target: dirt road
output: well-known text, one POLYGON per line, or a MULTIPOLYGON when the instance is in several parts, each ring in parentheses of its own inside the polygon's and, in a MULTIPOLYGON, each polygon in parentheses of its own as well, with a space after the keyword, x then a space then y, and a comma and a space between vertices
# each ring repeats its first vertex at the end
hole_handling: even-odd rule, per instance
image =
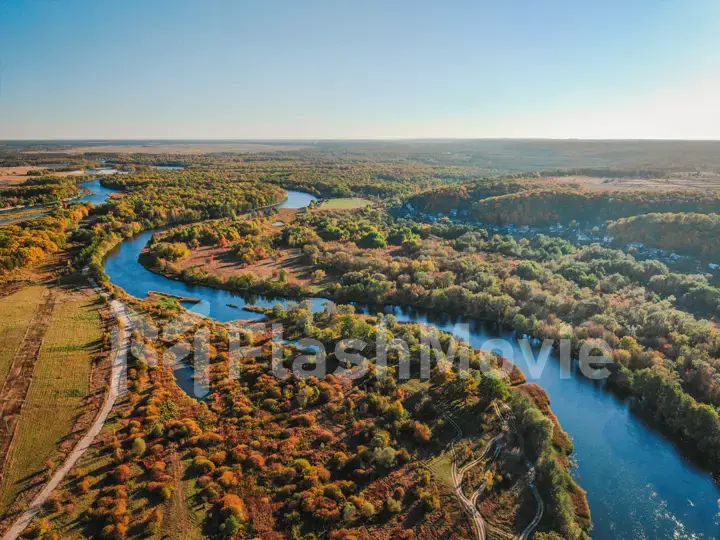
POLYGON ((4 536, 3 540, 16 540, 28 526, 39 512, 49 496, 60 484, 75 464, 90 446, 101 430, 121 391, 121 385, 124 379, 127 360, 131 322, 125 305, 115 299, 111 303, 111 307, 120 324, 114 334, 113 346, 114 352, 110 388, 106 396, 103 406, 90 429, 81 439, 63 463, 56 471, 52 478, 35 498, 27 509, 16 521, 4 536))

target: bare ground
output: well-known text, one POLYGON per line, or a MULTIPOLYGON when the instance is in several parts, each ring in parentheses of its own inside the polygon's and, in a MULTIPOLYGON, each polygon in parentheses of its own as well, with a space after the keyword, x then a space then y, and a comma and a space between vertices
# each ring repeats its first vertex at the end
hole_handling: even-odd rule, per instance
POLYGON ((234 260, 231 252, 228 248, 205 247, 192 251, 190 257, 180 262, 177 266, 182 269, 190 268, 201 269, 213 275, 228 277, 249 273, 253 274, 260 278, 277 277, 281 270, 285 270, 288 274, 288 281, 292 283, 306 284, 310 282, 312 269, 301 261, 301 251, 297 248, 279 250, 277 255, 249 265, 244 265, 234 260))
POLYGON ((720 175, 712 173, 675 173, 666 178, 625 178, 577 176, 571 176, 549 177, 541 179, 532 179, 540 183, 577 184, 590 189, 608 190, 612 191, 623 190, 651 190, 656 191, 691 190, 720 191, 720 175))
POLYGON ((80 176, 84 174, 84 171, 80 170, 74 171, 53 171, 47 170, 43 167, 35 166, 23 166, 19 167, 0 167, 0 185, 18 185, 33 177, 26 174, 30 171, 39 170, 45 170, 44 174, 48 176, 62 177, 73 176, 80 176))

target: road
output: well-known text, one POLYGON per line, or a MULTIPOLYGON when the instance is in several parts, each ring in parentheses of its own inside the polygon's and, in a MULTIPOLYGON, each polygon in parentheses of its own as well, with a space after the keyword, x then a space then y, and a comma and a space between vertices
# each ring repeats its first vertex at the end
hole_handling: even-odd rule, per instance
POLYGON ((101 430, 120 393, 126 367, 131 323, 126 306, 117 300, 113 300, 110 305, 117 319, 120 323, 114 336, 114 354, 112 362, 111 384, 102 407, 91 427, 81 439, 52 477, 26 510, 16 521, 4 536, 3 540, 16 540, 30 524, 50 495, 61 483, 80 457, 85 453, 101 430))
POLYGON ((458 473, 457 468, 457 461, 454 444, 462 437, 462 431, 458 424, 449 416, 445 414, 445 419, 454 427, 457 433, 455 438, 451 441, 450 446, 451 454, 453 461, 452 463, 451 474, 456 494, 465 510, 471 517, 476 534, 477 540, 485 540, 486 536, 486 524, 476 505, 477 498, 484 487, 484 484, 473 494, 472 499, 468 499, 462 490, 462 481, 465 473, 483 460, 492 446, 502 438, 503 434, 499 434, 488 442, 483 450, 481 456, 465 465, 458 473))
POLYGON ((503 421, 507 425, 513 430, 518 437, 523 458, 524 458, 526 467, 528 468, 529 484, 537 504, 536 514, 531 522, 519 536, 519 540, 525 540, 531 537, 536 528, 539 524, 544 514, 544 504, 541 496, 535 484, 535 468, 526 457, 524 445, 524 439, 521 433, 515 428, 514 423, 515 418, 509 406, 503 402, 503 408, 508 412, 508 417, 504 419, 501 415, 500 410, 496 402, 493 403, 496 413, 503 421))

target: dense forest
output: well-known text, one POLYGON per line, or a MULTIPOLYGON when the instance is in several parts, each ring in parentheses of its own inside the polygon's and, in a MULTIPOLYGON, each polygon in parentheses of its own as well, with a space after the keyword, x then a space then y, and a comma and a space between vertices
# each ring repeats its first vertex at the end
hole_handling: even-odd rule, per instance
MULTIPOLYGON (((482 254, 485 240, 481 231, 478 246, 475 241, 476 232, 469 232, 449 241, 457 233, 450 227, 434 229, 443 236, 435 237, 429 229, 425 240, 405 242, 392 255, 336 243, 309 243, 304 249, 309 263, 343 277, 326 292, 335 299, 412 305, 504 322, 522 333, 541 338, 571 338, 576 351, 588 340, 602 338, 613 347, 616 361, 611 381, 618 391, 638 396, 647 410, 680 437, 694 442, 698 450, 718 468, 720 461, 720 422, 716 408, 720 403, 720 362, 720 334, 711 322, 697 319, 682 309, 682 303, 696 306, 704 291, 709 291, 713 316, 718 313, 718 291, 702 284, 682 297, 678 307, 672 303, 684 276, 674 276, 655 263, 634 263, 628 255, 594 246, 576 252, 569 258, 561 252, 547 262, 487 257, 482 254), (667 299, 659 298, 655 290, 669 295, 667 299)), ((377 220, 371 216, 366 227, 376 227, 377 220)), ((358 219, 355 215, 350 228, 356 228, 358 219)), ((315 219, 328 220, 324 218, 308 218, 310 227, 315 219)), ((377 231, 390 235, 392 230, 377 231)))
POLYGON ((14 270, 28 267, 40 262, 50 254, 54 253, 66 246, 68 234, 77 229, 80 221, 88 215, 88 207, 84 205, 74 205, 67 209, 60 209, 54 212, 49 216, 32 219, 21 223, 0 227, 0 278, 4 278, 14 270))
MULTIPOLYGON (((490 516, 507 533, 520 534, 535 512, 535 486, 545 504, 537 538, 586 538, 591 531, 590 511, 583 492, 570 475, 572 443, 552 413, 547 395, 515 368, 503 379, 490 378, 506 361, 422 325, 399 323, 391 315, 360 315, 351 304, 408 306, 498 323, 524 337, 570 341, 574 359, 582 348, 608 343, 613 361, 607 385, 714 471, 720 470, 720 350, 720 290, 704 275, 673 272, 663 263, 597 244, 585 245, 539 233, 521 239, 492 233, 477 223, 539 226, 576 221, 604 224, 617 243, 639 242, 715 262, 719 199, 712 190, 607 190, 546 179, 567 176, 657 178, 674 170, 589 168, 503 174, 472 159, 429 158, 417 148, 402 158, 385 159, 371 144, 354 153, 341 152, 329 142, 320 149, 261 154, 163 155, 98 153, 68 159, 68 171, 76 164, 107 163, 129 172, 101 180, 121 193, 100 206, 65 205, 42 217, 0 227, 0 279, 14 279, 59 251, 67 256, 59 273, 89 271, 110 294, 157 323, 189 316, 193 330, 154 342, 134 332, 128 390, 112 426, 91 451, 96 464, 78 469, 55 496, 33 528, 34 535, 76 533, 117 538, 175 534, 165 510, 191 499, 192 519, 208 537, 312 538, 317 531, 325 538, 473 535, 447 475, 456 421, 465 433, 457 448, 458 465, 472 462, 493 440, 502 440, 493 459, 468 476, 466 488, 485 486, 488 507, 505 509, 490 516), (309 336, 328 346, 344 339, 366 339, 367 374, 354 381, 342 376, 277 378, 273 373, 272 334, 247 327, 240 330, 187 314, 175 298, 136 300, 110 284, 102 265, 109 250, 141 231, 159 228, 141 256, 142 265, 178 280, 231 290, 291 298, 322 297, 336 302, 336 308, 314 313, 308 301, 254 310, 289 330, 280 363, 287 368, 307 352, 292 343, 309 336), (444 347, 468 348, 471 369, 467 378, 441 356, 434 357, 429 381, 402 380, 399 355, 391 353, 389 368, 378 367, 377 332, 408 342, 411 371, 418 369, 426 338, 437 337, 444 347), (187 345, 197 330, 208 336, 210 396, 192 400, 178 387, 172 372, 155 361, 180 342, 187 345), (333 212, 317 205, 277 215, 289 187, 326 197, 365 196, 374 207, 333 212), (261 354, 233 356, 228 344, 235 338, 261 354), (291 256, 297 272, 294 278, 281 263, 291 256), (233 271, 214 272, 216 255, 233 271), (158 170, 157 165, 183 166, 184 170, 158 170), (275 269, 260 274, 260 263, 275 269)), ((62 201, 82 193, 78 180, 33 175, 22 184, 2 187, 0 203, 6 207, 62 201)), ((349 370, 347 362, 330 352, 326 365, 349 370)))
MULTIPOLYGON (((299 215, 295 223, 283 229, 282 240, 287 247, 301 247, 308 264, 332 276, 326 289, 300 292, 325 295, 336 300, 416 306, 502 322, 537 338, 571 338, 575 352, 587 342, 600 337, 612 346, 615 360, 611 381, 617 391, 638 396, 648 412, 683 439, 690 440, 715 468, 720 462, 720 421, 715 407, 720 406, 720 334, 711 322, 693 317, 688 311, 715 317, 720 310, 720 291, 708 285, 704 277, 670 273, 663 264, 653 261, 638 262, 629 254, 595 245, 579 248, 563 240, 542 236, 518 242, 511 237, 490 237, 483 229, 438 223, 433 226, 406 221, 396 222, 382 211, 372 209, 351 213, 312 212, 299 215)), ((205 284, 229 288, 268 290, 268 283, 255 281, 248 273, 225 281, 210 274, 191 273, 180 276, 205 284)), ((162 269, 172 274, 172 263, 162 269)))
POLYGON ((608 224, 608 234, 612 235, 618 243, 640 242, 650 247, 655 247, 683 254, 691 255, 713 264, 720 263, 720 215, 716 214, 681 213, 650 213, 614 221, 608 224))
POLYGON ((0 186, 0 208, 11 208, 19 206, 29 206, 56 203, 78 197, 82 194, 82 189, 75 179, 65 179, 53 177, 38 177, 26 180, 23 184, 15 186, 0 186))
MULTIPOLYGON (((470 534, 470 526, 456 510, 452 493, 432 480, 434 469, 427 466, 456 434, 446 412, 454 408, 457 421, 478 434, 479 440, 461 448, 466 460, 479 442, 499 433, 506 440, 498 456, 478 479, 490 485, 486 497, 505 501, 511 514, 523 511, 524 500, 533 498, 523 479, 526 473, 518 444, 537 465, 537 479, 548 508, 541 528, 569 538, 585 538, 590 516, 582 492, 568 474, 567 455, 573 447, 549 412, 541 389, 521 384, 516 374, 505 380, 482 376, 481 364, 496 365, 501 359, 490 353, 470 351, 471 377, 462 379, 455 369, 445 370, 442 357, 433 361, 431 380, 419 385, 398 380, 398 359, 393 357, 384 372, 376 366, 373 348, 366 351, 368 374, 356 380, 330 375, 323 378, 275 377, 270 359, 272 342, 268 333, 241 328, 242 351, 259 348, 261 356, 231 358, 225 325, 189 319, 191 329, 176 338, 182 343, 201 327, 208 334, 210 396, 201 403, 184 395, 172 382, 166 367, 155 361, 162 345, 143 343, 133 349, 127 400, 113 436, 104 436, 96 450, 97 462, 106 464, 107 474, 101 477, 93 468, 80 471, 56 496, 50 511, 35 527, 61 531, 76 519, 76 508, 91 505, 93 510, 78 518, 83 533, 111 537, 154 535, 166 531, 162 508, 179 490, 193 493, 193 512, 201 521, 202 532, 210 537, 257 536, 280 538, 279 530, 299 539, 322 529, 327 538, 344 539, 372 533, 402 539, 422 535, 470 534), (514 414, 516 431, 504 431, 490 404, 500 403, 514 414), (180 481, 176 471, 178 465, 185 471, 180 481), (439 410, 440 402, 454 404, 439 410)), ((278 306, 266 312, 273 321, 282 322, 293 337, 314 337, 330 345, 342 339, 371 339, 379 327, 376 318, 354 315, 352 306, 339 306, 333 311, 314 313, 301 303, 284 308, 278 306)), ((383 323, 389 341, 397 338, 420 344, 428 335, 425 326, 398 324, 389 316, 383 323)), ((179 305, 154 306, 147 302, 135 306, 159 318, 177 315, 179 305)), ((285 346, 282 362, 289 367, 299 353, 294 346, 285 346)), ((446 347, 455 338, 443 333, 438 337, 446 347)), ((327 360, 348 369, 353 367, 332 356, 327 360)), ((419 348, 413 347, 411 365, 419 361, 419 348)))
POLYGON ((600 224, 607 220, 618 219, 653 212, 713 213, 720 210, 720 201, 717 194, 698 191, 613 191, 585 188, 578 185, 540 184, 532 179, 513 180, 479 180, 454 185, 414 196, 408 200, 409 204, 423 212, 447 214, 453 210, 462 211, 471 219, 488 224, 509 224, 539 226, 557 223, 567 224, 573 221, 600 224))

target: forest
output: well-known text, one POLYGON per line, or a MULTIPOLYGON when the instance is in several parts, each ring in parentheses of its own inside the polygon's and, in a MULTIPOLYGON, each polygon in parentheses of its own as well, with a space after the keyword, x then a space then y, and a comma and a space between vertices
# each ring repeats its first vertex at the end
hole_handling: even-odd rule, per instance
MULTIPOLYGON (((300 288, 289 283, 285 288, 300 294, 324 295, 337 301, 415 306, 501 322, 536 338, 570 338, 576 353, 586 342, 601 338, 612 346, 615 363, 610 381, 618 392, 637 396, 651 415, 683 439, 690 440, 714 467, 720 466, 720 419, 715 408, 720 405, 720 334, 712 323, 697 316, 714 318, 720 310, 720 290, 709 285, 705 277, 672 273, 659 261, 638 261, 622 251, 597 246, 577 247, 567 241, 540 235, 518 241, 511 237, 490 236, 484 229, 447 223, 425 224, 405 220, 395 221, 383 210, 369 209, 347 213, 311 212, 299 215, 294 224, 284 227, 274 246, 301 249, 309 267, 327 274, 326 287, 300 288)), ((216 287, 267 292, 271 286, 244 273, 224 281, 210 274, 184 272, 179 278, 216 287)), ((164 260, 159 271, 174 274, 172 261, 164 260)))
MULTIPOLYGON (((503 433, 508 444, 483 475, 491 487, 487 498, 503 497, 521 488, 509 511, 521 513, 518 519, 525 520, 522 500, 533 497, 523 485, 522 461, 514 449, 520 437, 537 466, 538 482, 547 498, 548 512, 544 528, 568 538, 585 537, 590 517, 580 489, 569 476, 566 458, 572 447, 567 437, 543 406, 542 390, 525 388, 518 374, 505 381, 482 376, 480 364, 495 365, 500 359, 489 353, 470 351, 471 377, 462 379, 456 370, 445 370, 442 357, 433 362, 431 381, 418 386, 397 380, 397 358, 392 359, 385 373, 375 366, 374 350, 367 350, 368 374, 355 381, 335 376, 279 379, 272 373, 270 358, 272 342, 268 333, 239 328, 243 349, 260 348, 261 356, 231 359, 227 328, 217 322, 190 320, 194 332, 198 324, 209 333, 208 350, 211 360, 207 376, 212 390, 208 400, 198 402, 178 390, 165 366, 156 362, 161 345, 138 342, 129 370, 129 391, 114 435, 103 437, 95 453, 109 470, 104 480, 91 468, 79 472, 53 500, 53 507, 35 527, 62 532, 75 518, 77 498, 94 508, 79 520, 84 535, 100 531, 104 537, 155 535, 168 529, 163 507, 179 491, 192 493, 192 507, 206 536, 217 537, 271 535, 275 531, 286 531, 292 537, 304 537, 321 529, 329 538, 342 539, 375 532, 397 538, 413 538, 414 534, 450 534, 454 527, 467 528, 450 509, 452 496, 431 479, 436 472, 431 464, 454 434, 452 425, 437 406, 442 400, 455 405, 457 421, 479 432, 484 441, 492 433, 503 433), (492 402, 504 402, 515 415, 518 434, 504 430, 487 407, 492 402), (186 472, 181 482, 173 471, 179 455, 186 472), (481 425, 468 419, 483 418, 481 425)), ((318 338, 329 344, 344 339, 369 338, 378 327, 376 318, 356 315, 352 306, 338 306, 336 311, 314 313, 301 303, 266 310, 271 320, 283 323, 292 335, 318 338)), ((420 344, 428 331, 424 326, 399 324, 389 318, 383 323, 389 340, 397 338, 420 344)), ((180 307, 146 302, 135 305, 154 317, 168 317, 180 307)), ((291 346, 284 348, 283 363, 290 365, 298 352, 291 346)), ((190 330, 176 337, 179 343, 192 338, 190 330)), ((411 364, 418 362, 419 348, 413 348, 411 364)), ((453 337, 441 334, 440 339, 446 347, 453 337)), ((473 446, 463 446, 463 455, 470 456, 473 446)))
MULTIPOLYGON (((635 258, 632 251, 531 232, 525 237, 492 233, 483 222, 539 226, 579 220, 605 225, 619 248, 632 241, 713 261, 719 196, 710 190, 612 190, 555 181, 557 177, 620 175, 654 178, 664 171, 639 167, 625 171, 595 168, 505 174, 414 155, 403 163, 370 150, 340 155, 330 144, 322 149, 251 155, 208 155, 97 154, 70 158, 67 166, 103 162, 130 173, 101 178, 103 185, 119 191, 102 205, 62 203, 47 215, 0 227, 0 280, 14 291, 38 265, 54 260, 53 277, 95 278, 110 299, 130 307, 138 318, 132 335, 128 388, 93 447, 54 494, 28 532, 35 537, 75 535, 114 538, 175 535, 184 526, 205 537, 324 538, 473 537, 475 524, 456 490, 474 495, 488 528, 518 536, 532 523, 540 498, 543 510, 536 524, 538 539, 587 538, 593 533, 588 499, 573 473, 573 442, 553 413, 547 393, 515 367, 501 380, 487 375, 508 364, 499 354, 481 351, 449 334, 383 314, 383 306, 411 307, 493 323, 533 339, 569 340, 572 355, 607 342, 613 359, 606 388, 624 398, 654 428, 677 441, 681 450, 714 472, 720 471, 720 333, 715 325, 720 308, 720 291, 707 274, 678 272, 659 261, 635 258), (112 283, 104 268, 107 255, 124 240, 150 229, 155 232, 139 259, 146 268, 182 282, 279 298, 274 308, 245 306, 245 310, 286 328, 280 364, 287 368, 308 354, 296 341, 311 337, 329 348, 340 341, 360 339, 371 344, 363 351, 368 372, 355 381, 343 376, 352 365, 332 352, 324 360, 335 372, 325 377, 274 376, 274 334, 246 323, 228 325, 187 312, 181 297, 159 294, 134 299, 112 283), (428 340, 438 339, 444 350, 465 349, 470 359, 469 376, 441 355, 434 355, 429 380, 402 379, 400 354, 391 352, 387 369, 378 365, 377 334, 409 343, 410 372, 418 371, 428 340), (207 336, 208 372, 194 376, 209 383, 209 396, 196 400, 182 389, 177 374, 156 360, 188 349, 197 334, 207 336), (317 203, 301 209, 277 209, 293 187, 320 197, 365 196, 374 203, 366 209, 327 210, 317 203), (155 341, 139 329, 182 319, 184 330, 155 341), (307 298, 330 300, 336 304, 319 312, 307 298), (155 169, 163 165, 185 167, 180 170, 155 169), (457 470, 469 472, 456 483, 457 470)), ((77 179, 31 175, 21 184, 2 188, 5 206, 56 202, 82 192, 77 179)), ((183 361, 193 367, 194 352, 183 361)))
POLYGON ((21 206, 29 206, 51 204, 81 196, 82 190, 75 179, 64 179, 53 177, 34 177, 27 180, 22 184, 15 186, 0 186, 0 208, 11 208, 21 206))
POLYGON ((714 264, 720 259, 720 215, 713 213, 648 213, 614 221, 608 224, 608 233, 619 243, 639 242, 657 248, 698 257, 707 263, 714 264))
POLYGON ((480 180, 461 183, 416 195, 408 200, 409 204, 423 212, 447 214, 454 210, 461 211, 469 218, 481 223, 538 226, 552 225, 556 223, 567 224, 574 221, 584 223, 601 224, 608 220, 615 220, 648 213, 696 213, 707 214, 717 212, 720 208, 720 201, 716 193, 697 191, 645 191, 641 190, 619 191, 592 189, 573 184, 539 183, 531 178, 520 180, 513 178, 489 181, 480 180))

